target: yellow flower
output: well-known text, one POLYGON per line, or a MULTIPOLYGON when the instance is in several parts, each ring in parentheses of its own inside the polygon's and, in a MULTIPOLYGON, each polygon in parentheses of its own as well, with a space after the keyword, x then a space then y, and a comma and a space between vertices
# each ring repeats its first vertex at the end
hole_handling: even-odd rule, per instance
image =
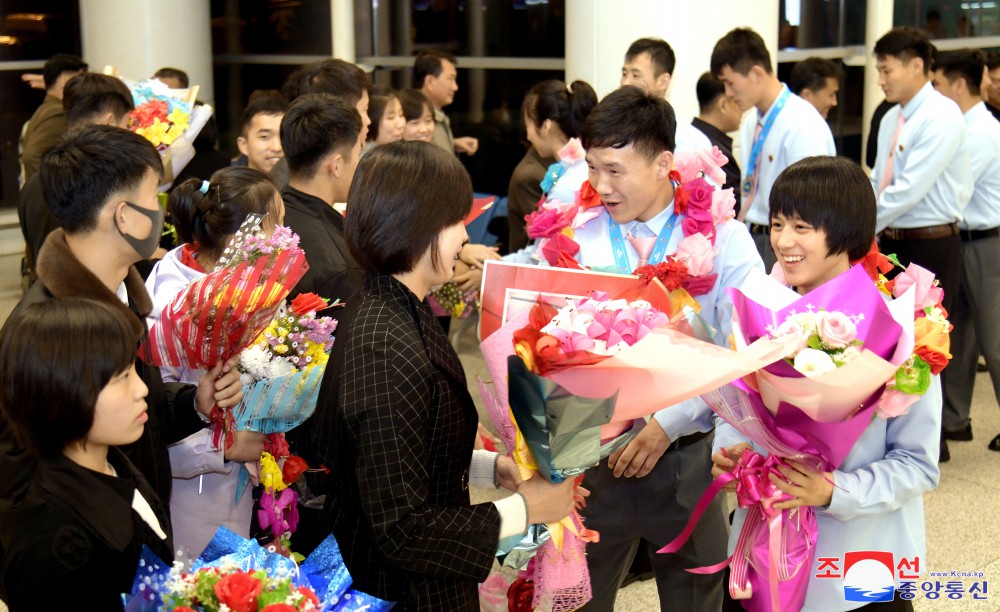
POLYGON ((168 145, 173 143, 183 133, 183 129, 180 128, 176 125, 172 125, 168 130, 165 136, 164 143, 168 145))
POLYGON ((888 283, 888 279, 884 275, 880 274, 876 283, 877 289, 888 297, 892 297, 892 293, 887 289, 886 284, 888 283))
POLYGON ((283 355, 287 353, 288 351, 288 346, 284 344, 280 344, 274 347, 274 352, 278 353, 279 355, 283 355))
POLYGON ((457 318, 461 317, 464 311, 466 305, 465 302, 458 302, 453 309, 452 316, 457 318))
POLYGON ((147 127, 138 129, 137 133, 144 137, 157 147, 163 144, 169 144, 166 140, 169 124, 161 122, 158 118, 155 118, 153 124, 147 127))
POLYGON ((282 478, 282 474, 281 469, 272 455, 267 452, 262 452, 260 463, 260 481, 267 491, 272 492, 280 491, 287 487, 282 478))
POLYGON ((178 133, 179 133, 188 128, 190 115, 179 108, 175 108, 166 118, 172 123, 174 127, 178 128, 178 133))

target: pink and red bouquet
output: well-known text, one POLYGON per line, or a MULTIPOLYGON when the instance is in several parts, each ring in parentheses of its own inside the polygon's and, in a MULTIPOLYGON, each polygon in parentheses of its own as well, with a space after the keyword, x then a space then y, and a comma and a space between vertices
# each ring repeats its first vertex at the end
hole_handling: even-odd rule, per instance
POLYGON ((777 469, 792 459, 822 474, 838 468, 874 417, 898 417, 930 387, 930 362, 947 361, 949 325, 939 305, 942 295, 931 274, 913 264, 892 283, 885 281, 884 266, 872 257, 871 265, 857 265, 802 297, 772 278, 751 279, 743 291, 729 289, 734 305, 734 339, 739 349, 766 336, 788 344, 789 354, 734 383, 701 396, 715 411, 758 449, 744 450, 734 470, 717 478, 702 499, 685 532, 660 552, 677 552, 710 500, 730 481, 737 482, 737 502, 749 510, 733 556, 724 563, 695 571, 708 574, 731 564, 730 593, 750 610, 799 609, 804 601, 817 538, 815 510, 809 506, 779 511, 772 506, 788 497, 767 479, 772 473, 784 478, 777 469))

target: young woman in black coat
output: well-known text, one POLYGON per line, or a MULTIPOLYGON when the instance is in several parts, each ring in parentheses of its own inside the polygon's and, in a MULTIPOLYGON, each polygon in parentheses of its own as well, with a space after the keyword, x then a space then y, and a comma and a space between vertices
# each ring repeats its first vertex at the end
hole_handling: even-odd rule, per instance
POLYGON ((142 433, 148 417, 145 398, 148 390, 135 368, 137 334, 121 312, 104 303, 79 297, 45 301, 19 310, 0 335, 0 405, 19 442, 39 460, 27 495, 13 507, 0 573, 7 604, 12 611, 50 609, 122 609, 122 593, 130 593, 143 543, 168 562, 173 560, 169 518, 166 507, 128 458, 115 447, 135 442, 142 433))

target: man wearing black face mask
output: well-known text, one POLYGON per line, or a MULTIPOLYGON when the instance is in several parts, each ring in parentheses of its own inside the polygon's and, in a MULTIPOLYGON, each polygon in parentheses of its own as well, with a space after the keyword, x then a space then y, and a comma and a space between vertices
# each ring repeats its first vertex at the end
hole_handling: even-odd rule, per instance
MULTIPOLYGON (((116 308, 142 338, 146 335, 145 319, 152 304, 134 264, 155 252, 163 227, 163 212, 157 201, 157 189, 162 173, 161 159, 152 145, 136 133, 110 126, 90 126, 69 133, 44 157, 40 172, 43 194, 61 227, 49 234, 39 251, 36 264, 38 279, 17 307, 52 299, 82 297, 101 301, 116 308)), ((165 505, 170 498, 171 472, 166 446, 204 428, 205 423, 199 415, 208 415, 215 404, 223 408, 234 406, 243 398, 235 358, 208 371, 197 386, 163 382, 158 369, 137 360, 136 369, 148 388, 148 421, 140 440, 122 448, 165 505)), ((34 462, 14 439, 5 417, 0 412, 0 555, 6 538, 7 514, 24 494, 34 474, 34 462)))

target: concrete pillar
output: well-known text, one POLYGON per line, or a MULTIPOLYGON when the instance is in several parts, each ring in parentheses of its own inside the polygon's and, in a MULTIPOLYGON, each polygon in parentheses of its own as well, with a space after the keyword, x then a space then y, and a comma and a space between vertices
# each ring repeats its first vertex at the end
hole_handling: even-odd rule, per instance
POLYGON ((192 85, 200 85, 199 99, 214 105, 213 60, 211 37, 209 0, 174 0, 168 6, 157 0, 79 0, 83 59, 90 64, 92 70, 101 71, 107 64, 116 67, 124 77, 139 80, 150 77, 157 69, 168 66, 184 70, 189 75, 192 85))
POLYGON ((566 3, 566 82, 582 79, 592 84, 600 98, 618 88, 625 52, 633 40, 643 37, 660 37, 667 41, 675 51, 677 61, 668 96, 680 121, 689 121, 699 113, 695 87, 700 75, 709 69, 711 52, 718 39, 735 27, 751 27, 763 37, 769 49, 775 69, 778 43, 778 0, 700 0, 695 11, 690 3, 676 0, 632 0, 615 2, 606 0, 575 0, 566 3))
POLYGON ((354 10, 353 0, 331 0, 331 28, 333 57, 354 63, 356 56, 354 10))
POLYGON ((876 41, 893 27, 893 2, 869 0, 867 4, 865 48, 866 58, 864 76, 862 127, 862 148, 864 152, 871 126, 871 119, 877 106, 884 100, 884 95, 878 84, 878 72, 876 66, 876 60, 873 52, 876 41))

